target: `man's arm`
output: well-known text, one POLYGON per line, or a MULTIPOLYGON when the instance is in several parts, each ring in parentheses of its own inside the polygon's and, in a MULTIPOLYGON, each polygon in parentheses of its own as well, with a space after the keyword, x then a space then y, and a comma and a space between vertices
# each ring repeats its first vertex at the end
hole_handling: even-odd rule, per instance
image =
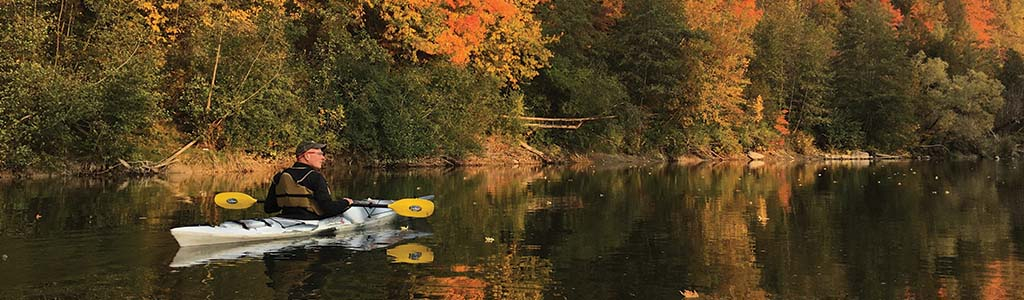
POLYGON ((273 178, 266 197, 264 204, 264 209, 265 213, 275 213, 281 211, 281 209, 278 205, 276 199, 276 186, 278 181, 281 174, 277 173, 273 178))
POLYGON ((349 208, 349 203, 346 201, 334 201, 333 197, 330 192, 326 180, 321 173, 315 172, 306 180, 312 180, 312 184, 311 188, 314 192, 314 198, 324 215, 320 217, 328 217, 337 215, 342 213, 349 208))

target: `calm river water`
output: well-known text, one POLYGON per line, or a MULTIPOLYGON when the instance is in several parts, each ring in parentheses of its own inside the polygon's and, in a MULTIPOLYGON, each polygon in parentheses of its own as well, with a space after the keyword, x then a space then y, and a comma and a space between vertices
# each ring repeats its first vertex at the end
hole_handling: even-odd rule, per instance
POLYGON ((331 169, 326 172, 336 196, 394 198, 436 194, 437 212, 427 219, 403 219, 377 230, 293 241, 242 255, 181 251, 168 230, 174 227, 264 216, 259 207, 235 212, 215 207, 211 198, 216 191, 241 191, 262 197, 271 174, 233 174, 210 176, 94 180, 66 178, 0 181, 0 299, 412 299, 682 299, 684 293, 704 299, 766 299, 847 298, 870 299, 1023 299, 1024 291, 1024 163, 1006 160, 973 162, 875 162, 669 165, 662 166, 514 167, 458 169, 425 169, 395 172, 331 169))

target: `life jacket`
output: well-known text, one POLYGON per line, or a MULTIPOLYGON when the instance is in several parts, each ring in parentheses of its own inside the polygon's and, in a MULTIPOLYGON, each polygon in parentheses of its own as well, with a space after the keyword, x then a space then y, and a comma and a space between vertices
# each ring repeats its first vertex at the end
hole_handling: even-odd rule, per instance
POLYGON ((286 207, 303 208, 317 215, 323 215, 314 198, 314 193, 308 188, 299 184, 301 182, 306 179, 313 170, 310 170, 301 178, 297 181, 287 172, 281 172, 275 189, 275 193, 277 204, 282 208, 286 207))

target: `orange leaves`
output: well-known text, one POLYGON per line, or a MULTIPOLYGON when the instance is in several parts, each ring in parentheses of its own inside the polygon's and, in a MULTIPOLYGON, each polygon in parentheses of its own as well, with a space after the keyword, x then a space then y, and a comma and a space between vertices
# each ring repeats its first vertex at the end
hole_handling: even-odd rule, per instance
POLYGON ((427 32, 438 31, 432 39, 428 36, 425 42, 415 45, 419 50, 429 54, 438 54, 449 55, 452 62, 458 64, 468 64, 472 52, 483 43, 487 35, 489 27, 493 26, 503 18, 512 18, 519 12, 516 6, 506 1, 500 0, 409 0, 405 13, 417 15, 414 21, 429 21, 422 18, 435 13, 445 17, 443 24, 416 24, 436 27, 428 28, 427 32))
POLYGON ((991 46, 992 34, 994 27, 992 23, 995 15, 991 7, 990 0, 962 0, 964 8, 966 22, 971 31, 973 31, 976 39, 979 43, 979 48, 987 48, 991 46))
POLYGON ((890 26, 895 30, 902 24, 904 17, 902 13, 896 8, 892 5, 891 0, 881 0, 881 3, 886 10, 892 15, 890 22, 890 26))
POLYGON ((786 119, 786 115, 789 110, 783 109, 778 115, 775 121, 774 127, 780 134, 785 135, 789 135, 790 131, 788 128, 789 123, 786 119))
POLYGON ((603 30, 606 30, 615 24, 620 19, 625 16, 624 5, 624 0, 601 0, 601 11, 595 19, 595 23, 597 27, 603 30))
POLYGON ((486 35, 486 30, 482 16, 474 14, 461 16, 452 14, 446 23, 448 28, 437 37, 437 52, 451 55, 451 61, 457 64, 466 64, 469 60, 470 51, 476 46, 482 43, 486 35))
POLYGON ((943 6, 932 4, 927 1, 917 1, 911 6, 910 15, 909 13, 910 18, 921 24, 926 29, 927 33, 935 32, 937 24, 942 24, 946 22, 946 17, 943 6))
POLYGON ((755 24, 760 19, 763 14, 763 11, 757 9, 755 0, 740 0, 733 3, 731 9, 733 15, 737 16, 742 19, 753 20, 755 24))
POLYGON ((537 0, 363 0, 368 6, 378 8, 386 27, 383 36, 389 46, 411 60, 416 61, 435 55, 445 56, 454 64, 472 67, 505 79, 508 84, 515 86, 519 81, 536 76, 538 69, 546 65, 552 53, 543 46, 550 40, 541 34, 540 25, 529 12, 537 4, 537 0))

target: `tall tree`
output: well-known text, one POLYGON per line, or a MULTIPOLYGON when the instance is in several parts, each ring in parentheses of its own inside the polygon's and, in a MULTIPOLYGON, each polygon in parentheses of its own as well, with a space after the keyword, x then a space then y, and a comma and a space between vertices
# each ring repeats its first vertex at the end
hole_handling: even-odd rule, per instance
POLYGON ((764 18, 754 31, 755 55, 750 64, 750 75, 752 82, 748 93, 750 97, 763 96, 768 121, 774 121, 786 111, 785 117, 794 131, 816 128, 821 125, 825 116, 825 101, 831 94, 830 82, 832 74, 830 63, 834 47, 834 29, 818 24, 812 20, 799 2, 791 0, 766 4, 764 18))
POLYGON ((1013 0, 991 0, 990 5, 995 15, 993 21, 995 28, 992 35, 993 41, 998 47, 1012 49, 1020 53, 1024 52, 1024 18, 1019 17, 1024 15, 1024 2, 1013 0))
POLYGON ((994 47, 993 38, 995 21, 995 15, 989 0, 947 0, 944 7, 948 17, 949 34, 945 35, 935 53, 929 53, 929 57, 939 57, 950 64, 950 72, 954 74, 965 74, 970 70, 982 71, 987 74, 995 75, 998 64, 998 49, 994 47))
POLYGON ((270 154, 281 145, 293 144, 292 140, 313 136, 316 122, 316 108, 310 107, 301 94, 300 83, 307 80, 293 48, 289 36, 292 17, 283 1, 194 1, 170 2, 157 6, 140 0, 138 9, 147 12, 152 29, 165 38, 160 42, 168 47, 168 85, 171 95, 165 105, 176 121, 179 129, 211 148, 241 148, 258 153, 270 154))
POLYGON ((1007 52, 1007 59, 998 77, 1005 88, 1003 96, 1005 100, 1005 104, 998 116, 995 125, 996 132, 1000 134, 1022 136, 1024 125, 1024 57, 1017 51, 1012 49, 1007 52))
POLYGON ((891 8, 873 0, 857 0, 850 5, 845 19, 841 26, 838 44, 839 54, 834 63, 836 74, 835 80, 836 96, 832 104, 837 116, 826 135, 827 146, 840 148, 861 147, 886 151, 902 149, 913 142, 916 125, 910 112, 912 107, 909 90, 912 66, 905 47, 892 26, 893 18, 891 8))
MULTIPOLYGON (((548 46, 554 54, 549 67, 539 70, 541 74, 523 88, 526 96, 528 113, 541 116, 561 116, 574 117, 615 114, 628 104, 628 92, 611 68, 614 63, 610 61, 611 50, 619 46, 611 41, 614 28, 625 13, 622 1, 612 0, 599 2, 583 0, 553 0, 537 7, 537 17, 544 26, 544 35, 558 37, 548 46)), ((546 131, 534 133, 530 139, 539 140, 549 138, 554 142, 574 150, 600 148, 605 151, 617 151, 624 146, 624 136, 615 125, 620 119, 613 122, 593 122, 574 131, 546 131)))
POLYGON ((724 127, 728 127, 745 121, 745 106, 753 101, 743 96, 743 90, 749 82, 746 72, 749 61, 754 52, 751 37, 754 27, 761 18, 762 11, 756 8, 755 0, 689 0, 683 2, 689 26, 703 33, 703 39, 690 39, 685 46, 688 51, 703 53, 698 62, 701 76, 691 91, 699 98, 696 118, 702 122, 724 127))
POLYGON ((696 104, 696 99, 685 94, 683 88, 684 81, 696 80, 695 57, 685 52, 681 46, 685 40, 696 35, 685 26, 682 14, 682 8, 678 2, 663 0, 635 0, 625 2, 625 15, 614 27, 615 35, 612 41, 614 47, 610 47, 612 67, 629 94, 631 104, 641 108, 646 112, 652 113, 651 128, 658 129, 645 131, 645 141, 649 142, 648 147, 661 150, 673 154, 679 154, 690 150, 690 145, 681 134, 682 129, 696 104))
POLYGON ((990 134, 994 124, 995 116, 1003 105, 1003 86, 996 79, 979 72, 971 71, 964 75, 951 75, 947 74, 948 65, 939 58, 926 58, 923 53, 919 53, 914 60, 915 94, 913 98, 917 101, 916 115, 920 128, 919 136, 922 143, 933 145, 944 145, 948 149, 962 153, 991 154, 993 149, 990 134))

